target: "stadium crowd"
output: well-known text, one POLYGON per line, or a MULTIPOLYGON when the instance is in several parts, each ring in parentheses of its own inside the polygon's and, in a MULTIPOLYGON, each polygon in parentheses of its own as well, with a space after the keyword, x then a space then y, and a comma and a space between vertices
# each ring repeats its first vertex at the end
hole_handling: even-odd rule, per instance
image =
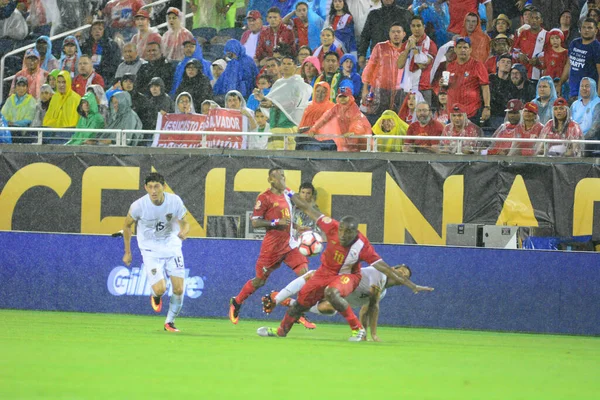
MULTIPOLYGON (((256 137, 246 143, 248 148, 264 149, 360 151, 365 148, 367 135, 396 135, 400 139, 380 140, 377 151, 516 155, 599 156, 600 147, 555 141, 547 148, 536 142, 486 142, 487 137, 600 140, 600 100, 597 83, 600 70, 600 0, 412 0, 188 0, 186 6, 194 18, 186 23, 181 0, 143 8, 153 0, 0 0, 0 36, 18 44, 28 36, 35 45, 26 51, 1 108, 3 126, 76 128, 66 139, 62 133, 44 133, 44 143, 74 145, 115 143, 114 135, 93 132, 94 128, 155 130, 160 113, 197 113, 220 107, 239 109, 248 120, 248 131, 287 134, 308 133, 285 141, 276 136, 256 137), (88 24, 92 27, 53 43, 49 36, 88 24), (403 135, 444 136, 447 140, 401 140, 403 135), (456 137, 473 138, 458 145, 456 137), (166 30, 154 27, 166 21, 166 30)), ((0 143, 36 143, 36 132, 1 131, 0 143)), ((127 145, 151 146, 152 132, 130 136, 127 145)))

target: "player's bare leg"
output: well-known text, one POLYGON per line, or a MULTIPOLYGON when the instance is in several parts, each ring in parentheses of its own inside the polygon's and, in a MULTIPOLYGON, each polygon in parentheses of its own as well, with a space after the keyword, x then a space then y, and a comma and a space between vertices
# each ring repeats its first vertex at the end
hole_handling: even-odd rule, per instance
POLYGON ((336 310, 347 320, 352 330, 352 335, 349 341, 359 341, 366 340, 366 332, 347 301, 342 297, 338 289, 334 287, 327 287, 325 290, 325 298, 333 307, 336 310))
POLYGON ((239 321, 239 313, 242 305, 245 300, 259 288, 265 285, 267 276, 263 279, 256 277, 246 282, 242 289, 238 295, 230 299, 229 317, 231 322, 236 325, 239 321))
POLYGON ((151 305, 154 311, 158 313, 162 311, 162 297, 166 290, 166 283, 165 279, 161 279, 160 281, 152 285, 151 301, 151 305))
POLYGON ((172 276, 171 281, 173 292, 172 296, 170 297, 169 308, 165 322, 164 329, 171 332, 179 332, 179 330, 175 327, 174 323, 174 319, 178 316, 181 310, 183 302, 184 295, 184 291, 185 283, 184 278, 172 276))
MULTIPOLYGON (((311 278, 315 271, 308 271, 301 275, 290 283, 283 289, 279 292, 272 292, 262 297, 263 312, 270 314, 277 305, 290 306, 296 302, 289 297, 296 295, 310 278, 311 278)), ((317 326, 302 314, 296 322, 308 329, 315 329, 317 326)), ((298 274, 307 270, 307 266, 294 271, 298 274)))

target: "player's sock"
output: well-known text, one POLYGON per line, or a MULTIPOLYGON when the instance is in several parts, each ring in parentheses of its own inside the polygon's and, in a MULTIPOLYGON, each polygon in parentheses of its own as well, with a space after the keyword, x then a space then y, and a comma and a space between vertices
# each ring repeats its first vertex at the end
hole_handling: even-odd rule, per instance
POLYGON ((286 336, 292 328, 296 321, 296 319, 297 318, 291 317, 287 311, 278 329, 278 336, 286 336))
POLYGON ((256 289, 252 284, 252 280, 250 280, 246 282, 246 283, 243 287, 240 292, 236 297, 235 300, 238 304, 242 304, 246 299, 256 291, 256 289))
POLYGON ((301 288, 305 285, 306 281, 304 277, 300 276, 291 282, 276 295, 275 298, 276 304, 278 305, 286 299, 295 295, 299 292, 301 288))
POLYGON ((166 323, 174 322, 175 317, 177 317, 182 307, 184 294, 179 295, 173 294, 170 298, 168 314, 167 315, 165 322, 166 323))
POLYGON ((350 306, 348 306, 347 309, 340 313, 348 322, 352 330, 362 329, 363 328, 359 320, 355 314, 350 306))
POLYGON ((309 311, 309 312, 320 315, 332 316, 336 314, 338 312, 336 311, 335 310, 333 314, 325 314, 321 313, 319 309, 318 308, 318 304, 316 304, 310 308, 309 311))

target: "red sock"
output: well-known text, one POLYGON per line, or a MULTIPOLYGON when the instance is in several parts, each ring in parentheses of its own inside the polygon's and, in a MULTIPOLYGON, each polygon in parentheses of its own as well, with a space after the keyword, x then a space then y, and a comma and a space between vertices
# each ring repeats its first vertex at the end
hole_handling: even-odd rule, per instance
POLYGON ((344 311, 339 313, 348 321, 348 322, 352 330, 362 329, 363 327, 350 306, 348 306, 348 308, 344 311))
POLYGON ((256 291, 256 289, 252 284, 252 280, 250 280, 246 282, 246 283, 243 287, 240 292, 236 297, 235 300, 238 304, 242 304, 246 299, 256 291))
POLYGON ((287 311, 278 329, 278 336, 282 336, 283 337, 287 335, 292 328, 297 318, 291 317, 287 311))

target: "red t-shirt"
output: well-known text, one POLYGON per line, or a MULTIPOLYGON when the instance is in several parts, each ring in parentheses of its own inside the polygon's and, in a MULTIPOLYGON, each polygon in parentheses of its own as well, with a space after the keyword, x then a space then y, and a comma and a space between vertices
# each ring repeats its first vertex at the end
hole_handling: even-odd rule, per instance
MULTIPOLYGON (((522 31, 520 35, 516 38, 513 45, 513 49, 519 49, 521 53, 526 54, 530 59, 538 54, 534 54, 537 40, 544 42, 546 36, 541 34, 545 31, 541 30, 537 33, 533 33, 528 29, 522 31)), ((531 78, 533 66, 529 63, 524 65, 526 68, 528 73, 528 77, 531 78)), ((517 63, 521 62, 515 58, 513 62, 517 63)))
MULTIPOLYGON (((529 130, 525 130, 524 124, 520 124, 518 128, 515 133, 516 138, 534 139, 540 137, 541 131, 543 128, 542 124, 538 122, 532 126, 529 130)), ((517 155, 528 156, 534 156, 537 143, 514 142, 513 147, 517 153, 517 155)))
POLYGON ((472 58, 462 65, 455 61, 448 64, 446 70, 450 72, 450 79, 448 91, 448 104, 461 103, 465 108, 469 118, 473 117, 482 106, 481 86, 489 85, 489 76, 483 63, 472 58))
POLYGON ((543 75, 552 77, 553 79, 561 77, 564 67, 566 63, 569 58, 568 50, 561 52, 556 52, 551 48, 544 53, 544 56, 540 60, 544 67, 544 71, 543 75))
POLYGON ((471 12, 479 15, 478 10, 479 4, 485 4, 492 0, 448 0, 448 4, 450 17, 450 23, 447 31, 454 33, 459 34, 464 26, 464 20, 466 15, 471 12))
MULTIPOLYGON (((431 80, 430 76, 433 63, 438 51, 437 47, 434 41, 430 40, 429 49, 427 50, 423 48, 423 43, 428 36, 424 35, 418 43, 417 41, 417 46, 422 53, 431 56, 431 61, 425 69, 421 71, 418 90, 421 91, 431 89, 431 80)), ((406 65, 405 67, 411 68, 411 71, 415 71, 419 68, 413 62, 413 65, 406 65)), ((404 42, 401 47, 401 51, 405 50, 408 42, 404 42)))
POLYGON ((488 72, 488 74, 492 75, 497 73, 497 58, 494 54, 494 56, 490 56, 486 61, 485 66, 488 72))
MULTIPOLYGON (((409 136, 442 136, 444 127, 440 122, 434 119, 432 119, 427 125, 423 126, 418 121, 411 124, 408 129, 406 135, 409 136)), ((405 139, 403 144, 412 144, 416 146, 423 147, 428 147, 439 144, 439 140, 419 140, 405 139)))
POLYGON ((342 246, 339 242, 338 230, 339 222, 327 216, 321 216, 317 221, 317 225, 323 232, 326 236, 328 240, 326 248, 321 257, 321 265, 319 268, 320 273, 327 275, 350 274, 360 274, 360 262, 363 261, 370 265, 381 259, 366 237, 360 231, 354 242, 348 247, 342 246))
MULTIPOLYGON (((277 219, 288 218, 291 220, 290 204, 287 197, 283 194, 279 195, 275 194, 269 189, 259 195, 254 208, 252 219, 263 219, 269 221, 277 219)), ((261 251, 267 249, 277 252, 281 252, 287 248, 291 249, 290 245, 292 240, 291 225, 287 226, 283 226, 269 227, 264 238, 261 251)))
POLYGON ((294 30, 296 37, 298 48, 302 46, 309 46, 308 33, 308 25, 306 26, 299 18, 295 18, 291 21, 293 21, 294 30))

